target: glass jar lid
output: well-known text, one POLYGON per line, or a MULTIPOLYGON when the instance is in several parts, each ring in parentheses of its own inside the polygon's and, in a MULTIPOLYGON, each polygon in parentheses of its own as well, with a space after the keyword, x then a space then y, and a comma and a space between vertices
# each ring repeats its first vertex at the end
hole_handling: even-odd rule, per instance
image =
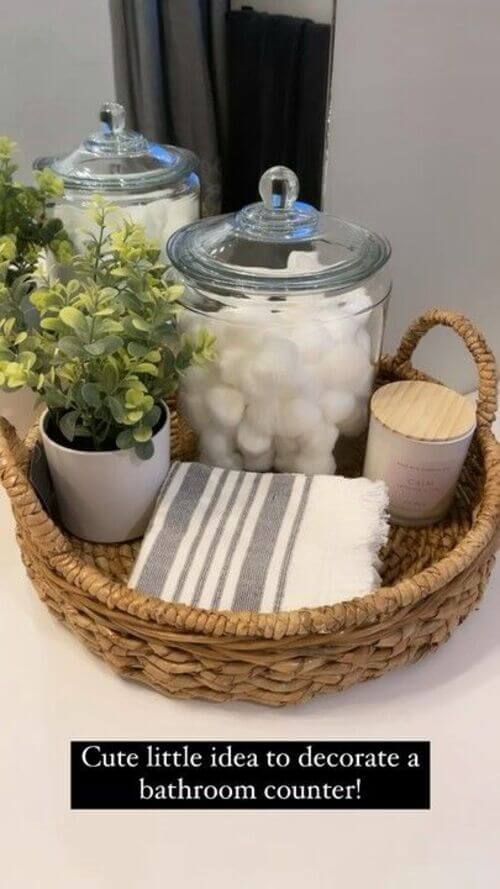
POLYGON ((320 212, 309 205, 298 201, 299 183, 296 174, 284 166, 276 166, 266 171, 260 179, 259 190, 262 201, 245 207, 240 212, 198 221, 184 227, 173 234, 168 243, 168 254, 173 264, 189 284, 204 291, 223 294, 262 294, 267 298, 280 299, 279 294, 318 291, 322 293, 338 293, 360 283, 380 269, 389 259, 391 248, 387 239, 362 227, 320 212))
POLYGON ((150 142, 141 134, 125 129, 125 109, 119 103, 105 103, 100 110, 101 128, 83 141, 79 147, 67 155, 37 158, 33 165, 35 169, 49 168, 64 180, 65 185, 70 189, 131 192, 155 190, 170 186, 197 168, 195 154, 187 150, 150 142))

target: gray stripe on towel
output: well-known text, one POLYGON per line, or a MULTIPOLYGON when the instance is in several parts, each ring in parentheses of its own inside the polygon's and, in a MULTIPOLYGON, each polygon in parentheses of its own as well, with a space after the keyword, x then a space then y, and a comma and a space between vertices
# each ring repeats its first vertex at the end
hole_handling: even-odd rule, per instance
POLYGON ((214 610, 218 609, 223 593, 225 585, 234 554, 241 535, 242 530, 249 512, 252 503, 256 495, 259 484, 262 482, 263 476, 257 474, 253 482, 245 504, 242 510, 236 527, 231 538, 223 565, 218 579, 211 606, 214 610))
POLYGON ((137 584, 138 588, 152 596, 161 597, 164 585, 176 556, 179 547, 185 535, 192 516, 192 504, 198 502, 207 484, 211 470, 206 466, 194 463, 189 466, 178 491, 166 514, 163 525, 158 533, 137 584))
POLYGON ((182 591, 189 569, 192 565, 197 550, 208 523, 217 504, 228 475, 228 470, 223 470, 220 475, 215 488, 203 514, 198 530, 189 548, 184 565, 181 570, 173 597, 173 601, 179 601, 182 591))
POLYGON ((300 529, 307 504, 313 478, 310 476, 306 478, 299 503, 285 551, 279 575, 274 605, 275 612, 280 610, 286 585, 287 576, 293 550, 300 529))
POLYGON ((260 606, 269 567, 283 519, 289 502, 295 477, 291 475, 275 475, 272 480, 256 523, 241 569, 237 584, 232 606, 233 610, 258 611, 260 606))
POLYGON ((245 477, 244 472, 237 473, 236 482, 220 519, 219 523, 209 546, 204 563, 194 590, 192 604, 197 605, 199 601, 218 545, 220 541, 229 517, 239 494, 245 477))

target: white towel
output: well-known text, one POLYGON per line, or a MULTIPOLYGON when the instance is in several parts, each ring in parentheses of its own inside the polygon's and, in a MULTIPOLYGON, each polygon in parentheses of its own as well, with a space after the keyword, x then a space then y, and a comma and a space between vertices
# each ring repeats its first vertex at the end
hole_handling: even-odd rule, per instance
POLYGON ((156 508, 130 579, 130 585, 150 595, 167 600, 212 609, 272 612, 331 604, 370 592, 380 584, 378 552, 387 539, 387 490, 384 483, 336 476, 313 476, 246 472, 209 467, 198 463, 173 463, 161 491, 156 508))

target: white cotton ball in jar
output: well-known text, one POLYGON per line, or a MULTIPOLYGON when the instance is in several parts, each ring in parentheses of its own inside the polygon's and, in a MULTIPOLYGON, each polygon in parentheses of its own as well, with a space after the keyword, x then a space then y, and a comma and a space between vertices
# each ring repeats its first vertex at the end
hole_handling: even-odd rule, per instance
POLYGON ((303 474, 308 476, 321 475, 330 475, 335 474, 336 468, 336 463, 334 457, 330 452, 313 454, 307 453, 301 453, 290 460, 285 471, 303 474))
POLYGON ((270 397, 251 400, 246 409, 246 419, 250 424, 261 432, 271 437, 278 430, 280 411, 280 405, 278 401, 270 397))
POLYGON ((302 358, 308 363, 313 363, 321 359, 332 347, 333 341, 325 324, 320 321, 309 321, 300 326, 296 325, 290 331, 290 335, 293 341, 296 345, 302 358))
POLYGON ((234 439, 233 435, 210 425, 205 425, 200 435, 199 450, 199 458, 201 462, 211 465, 229 469, 238 469, 243 467, 243 461, 240 455, 236 451, 234 447, 234 439))
POLYGON ((316 403, 300 397, 296 397, 283 401, 280 410, 280 414, 278 430, 279 434, 284 437, 295 437, 307 432, 317 424, 321 422, 322 417, 320 409, 316 403))
POLYGON ((371 336, 366 328, 362 327, 357 332, 355 337, 356 343, 363 351, 367 356, 369 360, 371 359, 372 345, 371 336))
POLYGON ((289 457, 297 454, 300 449, 300 437, 285 437, 277 435, 274 439, 274 443, 276 450, 276 454, 281 457, 289 457))
POLYGON ((300 454, 320 455, 319 454, 325 455, 332 452, 339 436, 339 430, 335 425, 322 422, 317 425, 306 435, 300 436, 300 454))
POLYGON ((357 332, 360 328, 359 322, 340 311, 333 308, 326 323, 330 338, 335 347, 341 344, 355 340, 357 332))
POLYGON ((368 395, 371 389, 374 373, 374 368, 370 363, 367 356, 354 339, 346 342, 337 344, 325 358, 321 364, 320 375, 325 386, 338 389, 345 389, 360 395, 368 395))
POLYGON ((247 454, 243 455, 243 468, 248 471, 261 472, 266 472, 272 469, 275 456, 274 448, 271 447, 266 451, 260 454, 254 455, 247 454))
POLYGON ((217 314, 216 318, 221 331, 220 341, 227 347, 240 348, 246 351, 257 347, 262 339, 262 327, 263 321, 261 312, 258 308, 248 305, 242 305, 236 308, 232 306, 223 307, 217 314))
POLYGON ((282 389, 288 389, 296 384, 298 376, 299 358, 297 347, 288 339, 275 337, 267 341, 253 356, 246 366, 243 381, 243 385, 246 392, 257 396, 257 392, 263 395, 282 389))
POLYGON ((356 407, 349 417, 338 423, 339 430, 340 434, 349 437, 355 437, 361 434, 366 427, 368 420, 368 416, 367 401, 363 399, 356 401, 356 407))
POLYGON ((196 432, 200 432, 209 421, 209 417, 202 393, 190 391, 187 389, 181 389, 178 396, 178 404, 179 410, 182 415, 196 432))
POLYGON ((330 423, 336 425, 347 419, 355 413, 357 405, 356 397, 353 393, 346 390, 340 390, 332 389, 327 391, 321 396, 319 404, 324 418, 330 423))
POLYGON ((361 287, 342 295, 341 300, 342 307, 351 315, 356 318, 359 324, 363 324, 368 319, 370 312, 369 310, 373 307, 373 303, 372 299, 365 288, 361 287))
POLYGON ((230 429, 234 429, 241 422, 245 408, 245 403, 242 394, 236 389, 220 384, 208 388, 205 393, 205 402, 210 419, 220 426, 230 429))
POLYGON ((239 449, 243 454, 253 456, 262 454, 268 451, 272 445, 272 441, 271 436, 267 435, 254 426, 244 417, 237 430, 236 437, 236 442, 239 449))
POLYGON ((297 471, 294 467, 297 455, 290 453, 276 451, 276 454, 274 460, 274 468, 277 472, 286 473, 293 473, 297 471))
POLYGON ((202 454, 208 457, 208 462, 213 462, 217 465, 215 461, 231 452, 234 448, 234 436, 229 432, 206 423, 201 431, 199 443, 200 457, 202 454))
POLYGON ((192 393, 202 393, 218 382, 218 371, 215 363, 209 362, 202 365, 192 365, 182 372, 180 383, 181 391, 192 393))
POLYGON ((226 384, 240 388, 242 384, 243 377, 248 359, 249 355, 248 351, 236 346, 226 345, 218 352, 217 358, 217 362, 221 379, 226 384))

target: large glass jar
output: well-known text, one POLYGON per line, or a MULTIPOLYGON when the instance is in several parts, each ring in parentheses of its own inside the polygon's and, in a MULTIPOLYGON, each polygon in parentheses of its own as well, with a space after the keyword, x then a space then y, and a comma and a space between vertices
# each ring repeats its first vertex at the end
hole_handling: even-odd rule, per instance
MULTIPOLYGON (((102 195, 135 221, 144 225, 148 235, 164 247, 171 234, 180 227, 200 218, 200 183, 196 172, 197 162, 195 155, 184 149, 151 143, 142 134, 125 130, 125 109, 117 103, 107 103, 100 108, 101 128, 68 155, 37 158, 32 166, 38 170, 48 167, 64 180, 65 188, 64 196, 54 201, 52 210, 63 222, 77 249, 81 248, 84 233, 91 227, 85 211, 92 195, 96 193, 102 195)), ((121 214, 116 214, 115 225, 119 224, 121 214)))
POLYGON ((387 267, 391 247, 384 238, 361 227, 327 215, 297 200, 299 182, 293 172, 283 167, 273 167, 260 180, 262 202, 244 208, 241 212, 193 223, 173 235, 166 250, 185 287, 184 311, 178 323, 188 333, 205 328, 216 336, 216 359, 204 366, 189 368, 182 381, 179 406, 200 436, 200 459, 222 467, 324 474, 336 472, 338 453, 366 428, 368 403, 381 351, 387 304, 392 286, 387 267))

